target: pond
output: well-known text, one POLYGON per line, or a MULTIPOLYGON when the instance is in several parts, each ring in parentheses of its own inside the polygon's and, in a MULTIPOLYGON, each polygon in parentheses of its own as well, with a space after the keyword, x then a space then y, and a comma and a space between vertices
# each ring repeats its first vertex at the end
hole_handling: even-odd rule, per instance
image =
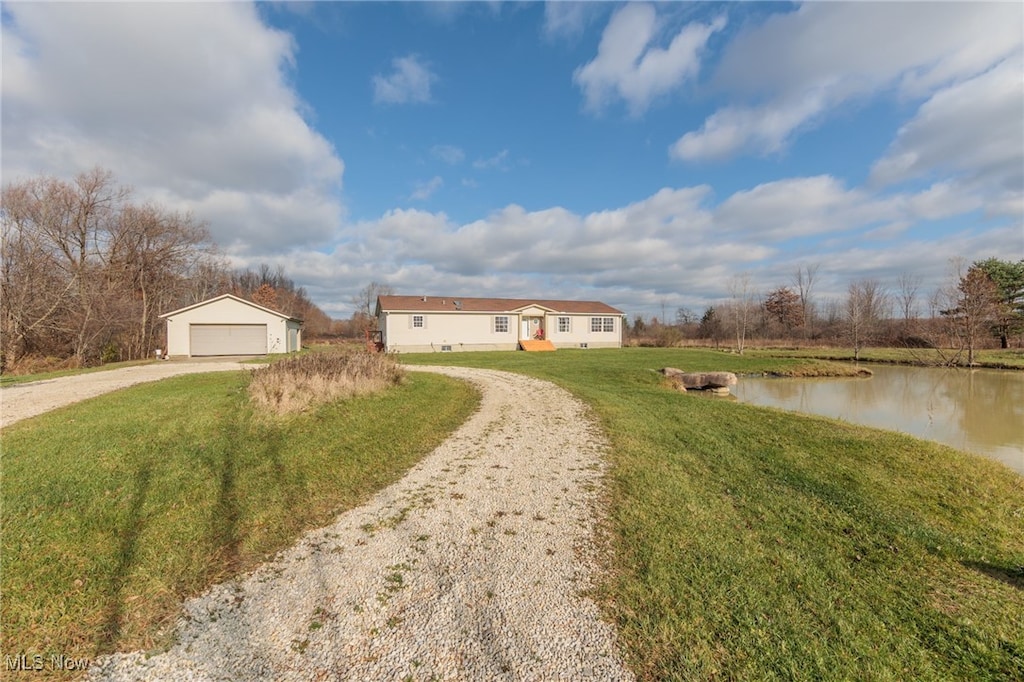
POLYGON ((996 459, 1024 476, 1024 372, 877 365, 869 366, 874 375, 871 379, 811 379, 741 378, 733 392, 740 401, 841 419, 849 422, 898 431, 996 459))

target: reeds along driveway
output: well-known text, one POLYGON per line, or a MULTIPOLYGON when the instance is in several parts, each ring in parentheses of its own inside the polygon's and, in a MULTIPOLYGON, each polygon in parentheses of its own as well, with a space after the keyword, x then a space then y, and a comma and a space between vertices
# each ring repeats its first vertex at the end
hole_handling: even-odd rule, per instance
POLYGON ((255 404, 268 411, 280 415, 301 412, 315 405, 383 390, 402 381, 405 373, 392 355, 362 352, 343 354, 311 354, 279 361, 263 368, 253 370, 249 390, 250 395, 255 404))

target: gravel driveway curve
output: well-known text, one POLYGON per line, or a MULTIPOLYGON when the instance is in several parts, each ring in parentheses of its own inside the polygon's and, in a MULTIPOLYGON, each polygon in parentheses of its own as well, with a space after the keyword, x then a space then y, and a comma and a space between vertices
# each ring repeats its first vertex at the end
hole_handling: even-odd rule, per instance
POLYGON ((17 384, 0 389, 0 429, 23 419, 31 417, 77 402, 135 384, 149 382, 184 374, 245 369, 253 369, 256 365, 218 358, 214 360, 171 361, 141 365, 17 384))
POLYGON ((482 389, 482 406, 462 427, 400 480, 360 507, 340 515, 332 525, 307 533, 297 544, 244 578, 218 585, 184 604, 177 642, 168 652, 148 658, 139 652, 102 657, 90 668, 90 680, 632 680, 616 651, 614 629, 600 618, 596 604, 584 595, 594 576, 593 544, 606 443, 579 401, 551 383, 508 373, 477 369, 416 367, 470 381, 482 389))

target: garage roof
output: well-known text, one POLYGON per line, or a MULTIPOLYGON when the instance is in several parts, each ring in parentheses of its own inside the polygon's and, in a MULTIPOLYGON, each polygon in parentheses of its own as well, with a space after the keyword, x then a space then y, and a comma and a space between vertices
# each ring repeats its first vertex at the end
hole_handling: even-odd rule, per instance
POLYGON ((160 315, 161 318, 165 318, 180 314, 224 299, 230 299, 287 320, 302 322, 299 318, 289 316, 274 310, 265 307, 231 294, 222 294, 222 295, 209 299, 166 313, 160 315))

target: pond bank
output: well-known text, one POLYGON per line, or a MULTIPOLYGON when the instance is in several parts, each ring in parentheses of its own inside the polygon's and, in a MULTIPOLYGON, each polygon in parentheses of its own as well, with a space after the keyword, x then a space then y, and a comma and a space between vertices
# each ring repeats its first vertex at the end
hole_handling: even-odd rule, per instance
POLYGON ((870 381, 840 381, 747 377, 732 391, 739 400, 746 403, 835 418, 854 423, 906 433, 994 459, 1024 476, 1024 407, 1024 373, 989 369, 965 371, 901 365, 877 365, 870 381))
MULTIPOLYGON (((951 357, 957 353, 951 350, 891 348, 871 348, 862 350, 858 359, 854 360, 852 349, 832 348, 800 349, 780 349, 753 349, 746 351, 751 357, 788 359, 803 358, 844 363, 854 363, 891 364, 917 366, 968 369, 965 365, 951 362, 951 357)), ((1024 370, 1024 350, 1018 349, 978 351, 973 369, 982 368, 1013 370, 1024 370)))

